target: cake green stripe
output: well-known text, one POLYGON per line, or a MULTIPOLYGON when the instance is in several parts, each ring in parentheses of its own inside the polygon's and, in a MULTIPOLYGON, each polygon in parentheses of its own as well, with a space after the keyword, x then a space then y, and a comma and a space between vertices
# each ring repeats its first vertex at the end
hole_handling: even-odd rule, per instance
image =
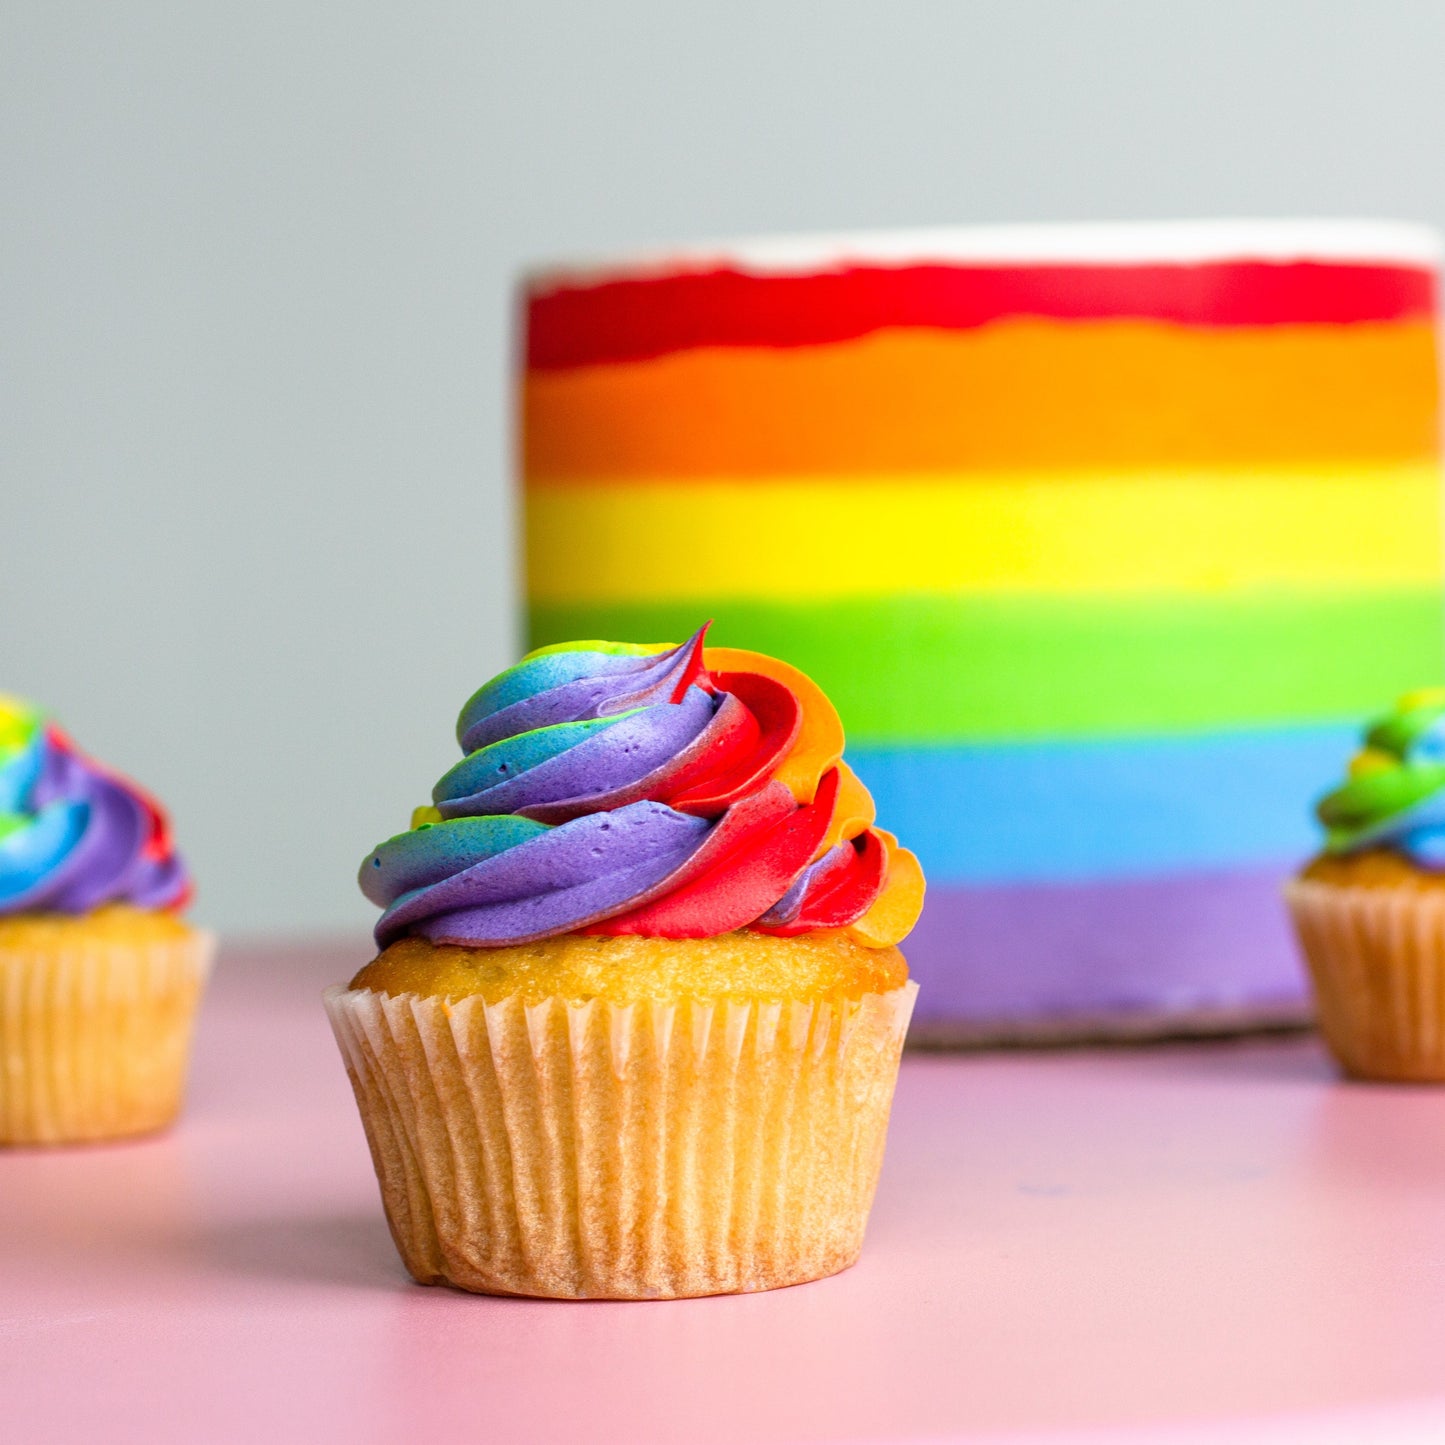
POLYGON ((531 646, 587 637, 675 642, 710 615, 716 619, 709 641, 776 654, 807 671, 837 703, 851 737, 859 741, 924 741, 1162 733, 1265 724, 1355 719, 1377 712, 1401 691, 1439 681, 1445 673, 1445 603, 1436 588, 1320 594, 1284 590, 1219 596, 926 595, 804 603, 717 600, 595 605, 533 605, 530 614, 531 646))

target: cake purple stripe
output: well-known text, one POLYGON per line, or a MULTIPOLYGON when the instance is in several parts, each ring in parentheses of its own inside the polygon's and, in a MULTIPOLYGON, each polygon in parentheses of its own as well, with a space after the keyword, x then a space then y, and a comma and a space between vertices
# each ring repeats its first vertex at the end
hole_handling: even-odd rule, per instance
POLYGON ((1163 1019, 1181 1031, 1220 1028, 1246 1014, 1257 1021, 1267 1014, 1281 1023, 1302 1020, 1308 1012, 1306 983, 1279 894, 1292 865, 1103 882, 989 886, 931 886, 909 953, 911 972, 921 987, 912 1037, 942 1042, 1004 1036, 1026 1020, 1029 1036, 1098 1036, 1102 1025, 1120 1036, 1157 1027, 1163 1019))

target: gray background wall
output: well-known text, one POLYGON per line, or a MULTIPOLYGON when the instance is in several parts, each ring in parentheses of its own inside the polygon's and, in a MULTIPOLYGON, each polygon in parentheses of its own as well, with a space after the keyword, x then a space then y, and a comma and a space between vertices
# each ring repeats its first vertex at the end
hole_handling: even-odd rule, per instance
POLYGON ((453 754, 450 726, 459 704, 514 651, 508 437, 509 274, 526 258, 740 232, 986 221, 1260 214, 1378 214, 1445 223, 1445 4, 1396 0, 957 0, 811 4, 798 0, 563 0, 378 3, 3 0, 0 20, 0 687, 47 701, 84 743, 166 797, 202 885, 198 917, 233 932, 363 929, 372 915, 351 881, 368 847, 402 825, 453 754))

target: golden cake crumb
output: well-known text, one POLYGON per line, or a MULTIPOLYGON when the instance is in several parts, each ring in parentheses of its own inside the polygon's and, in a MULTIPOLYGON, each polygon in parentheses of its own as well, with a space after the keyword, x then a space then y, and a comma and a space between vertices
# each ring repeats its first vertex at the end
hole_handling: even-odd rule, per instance
POLYGON ((683 998, 812 999, 857 998, 898 988, 907 981, 907 965, 898 948, 865 948, 840 930, 819 931, 788 939, 742 930, 717 937, 679 940, 636 936, 600 937, 569 935, 500 948, 466 948, 407 937, 392 944, 353 978, 350 988, 455 999, 479 995, 489 1004, 514 996, 530 1003, 553 997, 580 1002, 598 998, 617 1003, 683 998))
POLYGON ((173 913, 117 903, 105 905, 85 914, 21 913, 0 918, 0 949, 46 948, 81 941, 105 944, 136 944, 173 943, 191 936, 195 930, 173 913))
POLYGON ((1300 876, 1306 880, 1336 885, 1369 888, 1411 888, 1423 891, 1445 890, 1445 874, 1423 869, 1398 852, 1390 849, 1375 849, 1344 856, 1320 855, 1307 865, 1300 876))

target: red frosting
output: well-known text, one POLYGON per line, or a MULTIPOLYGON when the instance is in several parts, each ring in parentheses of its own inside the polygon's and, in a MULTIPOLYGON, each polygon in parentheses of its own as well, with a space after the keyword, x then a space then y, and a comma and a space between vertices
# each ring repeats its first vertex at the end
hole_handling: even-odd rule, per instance
POLYGON ((829 838, 840 796, 841 725, 823 693, 794 670, 760 655, 718 651, 732 667, 707 669, 700 633, 678 694, 690 683, 724 696, 714 720, 696 742, 622 795, 605 797, 605 807, 644 797, 685 813, 720 821, 680 875, 670 878, 665 893, 585 930, 596 935, 638 934, 683 938, 714 936, 750 925, 779 936, 792 936, 816 929, 844 927, 861 919, 878 899, 887 881, 889 853, 878 836, 859 818, 856 835, 836 842, 846 812, 829 838), (802 906, 784 923, 759 923, 807 873, 802 906), (760 671, 743 670, 735 665, 738 658, 755 660, 760 671))

